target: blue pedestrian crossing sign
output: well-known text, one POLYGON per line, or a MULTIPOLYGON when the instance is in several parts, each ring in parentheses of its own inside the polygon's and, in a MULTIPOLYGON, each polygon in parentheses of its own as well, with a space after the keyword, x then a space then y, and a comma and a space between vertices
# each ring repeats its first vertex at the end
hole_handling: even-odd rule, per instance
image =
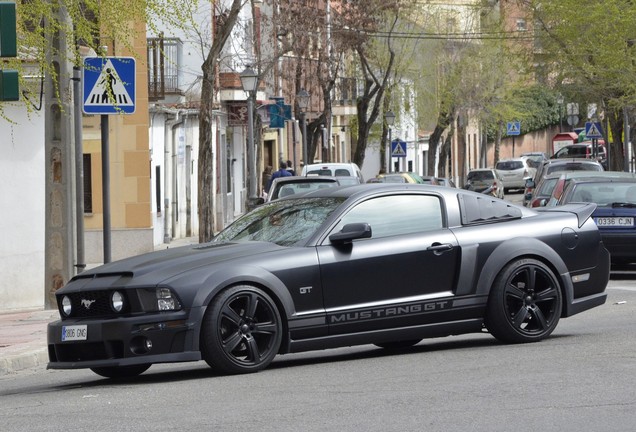
POLYGON ((391 142, 391 157, 406 157, 406 143, 407 142, 396 139, 391 142))
POLYGON ((135 82, 136 68, 135 59, 131 57, 86 57, 83 63, 83 113, 88 114, 131 114, 135 112, 136 95, 135 82))
POLYGON ((520 135, 520 121, 513 121, 511 122, 507 122, 507 135, 511 136, 512 135, 520 135))
POLYGON ((601 124, 598 122, 586 122, 585 127, 585 132, 586 138, 590 139, 594 139, 603 138, 602 129, 601 124))

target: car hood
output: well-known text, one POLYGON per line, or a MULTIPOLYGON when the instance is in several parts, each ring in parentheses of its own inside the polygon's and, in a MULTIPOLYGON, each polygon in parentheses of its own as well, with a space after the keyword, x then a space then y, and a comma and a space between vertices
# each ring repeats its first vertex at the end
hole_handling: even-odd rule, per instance
POLYGON ((262 242, 246 242, 244 243, 208 243, 172 248, 135 256, 104 265, 84 272, 74 277, 68 285, 69 289, 85 289, 106 288, 112 286, 154 286, 181 274, 201 267, 218 265, 229 261, 282 249, 282 247, 272 243, 262 242))

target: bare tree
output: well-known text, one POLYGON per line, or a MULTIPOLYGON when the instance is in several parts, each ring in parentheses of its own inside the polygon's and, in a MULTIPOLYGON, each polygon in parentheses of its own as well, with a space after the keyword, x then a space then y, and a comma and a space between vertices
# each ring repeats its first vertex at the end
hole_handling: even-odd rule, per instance
POLYGON ((237 21, 239 13, 244 4, 244 0, 233 0, 229 10, 221 10, 219 4, 214 3, 215 9, 213 14, 215 21, 212 44, 202 65, 201 102, 199 120, 199 145, 198 186, 199 242, 209 242, 214 236, 214 206, 212 189, 214 168, 213 163, 212 140, 212 119, 214 96, 214 90, 217 61, 237 21))

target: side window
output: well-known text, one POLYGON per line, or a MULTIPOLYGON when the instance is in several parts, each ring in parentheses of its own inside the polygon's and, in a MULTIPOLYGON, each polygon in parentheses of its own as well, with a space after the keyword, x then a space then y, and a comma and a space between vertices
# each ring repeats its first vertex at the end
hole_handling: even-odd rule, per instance
POLYGON ((345 224, 367 222, 372 227, 372 238, 378 238, 415 233, 439 229, 443 228, 442 206, 439 198, 435 196, 421 195, 400 195, 370 199, 359 204, 347 213, 332 232, 339 232, 345 224))

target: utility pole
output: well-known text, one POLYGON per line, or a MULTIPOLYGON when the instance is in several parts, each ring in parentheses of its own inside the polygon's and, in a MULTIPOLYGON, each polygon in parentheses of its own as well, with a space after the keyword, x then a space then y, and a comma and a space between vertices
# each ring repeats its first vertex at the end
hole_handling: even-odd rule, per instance
POLYGON ((58 75, 47 74, 46 80, 45 141, 46 180, 45 189, 46 208, 45 221, 45 307, 56 308, 55 292, 69 281, 74 274, 73 266, 75 241, 74 218, 74 125, 72 98, 73 65, 68 59, 72 57, 69 53, 69 41, 71 44, 74 36, 64 30, 72 28, 71 20, 64 5, 60 5, 56 18, 59 22, 59 27, 53 25, 49 22, 45 23, 47 27, 49 44, 47 59, 58 75))

